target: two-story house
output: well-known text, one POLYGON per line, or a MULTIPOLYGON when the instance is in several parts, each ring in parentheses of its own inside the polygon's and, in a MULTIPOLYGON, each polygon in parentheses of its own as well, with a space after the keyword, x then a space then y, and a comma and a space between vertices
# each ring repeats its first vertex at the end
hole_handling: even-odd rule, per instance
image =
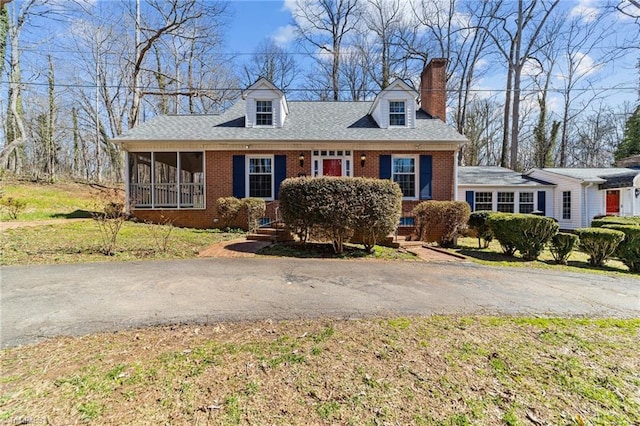
POLYGON ((215 202, 219 197, 258 197, 266 200, 268 219, 275 219, 280 184, 285 178, 301 176, 346 176, 391 179, 399 184, 403 193, 403 209, 407 216, 420 200, 456 200, 457 152, 467 139, 445 123, 445 59, 434 59, 423 69, 419 94, 403 81, 397 80, 379 93, 372 102, 326 102, 288 101, 284 93, 267 80, 261 79, 244 91, 242 98, 224 113, 217 115, 170 115, 158 116, 130 130, 114 140, 126 151, 126 182, 127 204, 132 214, 142 220, 159 221, 161 217, 181 226, 206 228, 217 226, 215 202))

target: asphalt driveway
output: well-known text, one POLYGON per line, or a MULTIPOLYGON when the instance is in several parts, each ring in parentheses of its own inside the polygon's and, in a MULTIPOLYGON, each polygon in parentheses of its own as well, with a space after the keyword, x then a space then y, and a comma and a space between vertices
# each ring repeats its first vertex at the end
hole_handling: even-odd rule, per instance
POLYGON ((632 276, 608 276, 524 268, 493 268, 465 262, 445 263, 242 258, 68 265, 5 267, 1 269, 0 318, 1 346, 6 347, 35 342, 44 338, 61 335, 77 335, 151 325, 191 322, 208 323, 222 321, 326 317, 355 318, 383 315, 474 314, 510 314, 605 317, 640 317, 640 278, 632 276))

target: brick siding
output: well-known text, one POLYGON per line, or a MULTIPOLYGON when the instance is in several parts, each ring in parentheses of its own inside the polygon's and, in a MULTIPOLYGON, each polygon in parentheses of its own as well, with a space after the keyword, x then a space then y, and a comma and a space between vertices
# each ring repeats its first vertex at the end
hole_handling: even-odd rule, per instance
MULTIPOLYGON (((215 201, 221 197, 228 197, 233 195, 232 181, 232 159, 234 155, 248 155, 271 154, 287 156, 286 165, 287 177, 296 177, 303 174, 311 177, 312 151, 249 151, 205 151, 205 181, 206 209, 138 209, 132 208, 131 213, 137 218, 144 221, 161 222, 169 220, 176 226, 200 228, 213 228, 221 226, 215 210, 215 201), (304 165, 300 167, 299 160, 300 152, 305 156, 304 165)), ((454 158, 453 151, 426 151, 418 152, 382 151, 353 151, 353 177, 379 178, 379 155, 409 155, 424 154, 432 156, 432 195, 434 200, 453 200, 454 190, 454 158), (363 152, 367 155, 364 167, 361 166, 360 156, 363 152)), ((403 216, 410 216, 410 212, 420 201, 403 201, 403 216)), ((278 200, 271 202, 267 201, 267 217, 274 219, 278 200)), ((238 227, 247 228, 246 217, 239 217, 234 225, 238 227)), ((402 234, 411 228, 402 227, 398 232, 402 234)))

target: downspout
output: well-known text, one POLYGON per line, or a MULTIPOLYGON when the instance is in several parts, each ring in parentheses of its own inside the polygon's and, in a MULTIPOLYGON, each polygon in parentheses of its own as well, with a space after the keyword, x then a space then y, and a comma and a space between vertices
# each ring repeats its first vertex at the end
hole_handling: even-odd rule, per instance
POLYGON ((458 160, 457 162, 459 147, 457 151, 456 149, 453 154, 453 163, 454 165, 453 170, 454 174, 453 185, 453 200, 456 201, 458 200, 458 160))
POLYGON ((591 182, 589 184, 584 187, 584 194, 583 198, 584 208, 581 222, 581 226, 584 227, 588 227, 591 225, 586 223, 588 219, 589 215, 588 206, 588 189, 594 185, 594 184, 595 183, 591 182))

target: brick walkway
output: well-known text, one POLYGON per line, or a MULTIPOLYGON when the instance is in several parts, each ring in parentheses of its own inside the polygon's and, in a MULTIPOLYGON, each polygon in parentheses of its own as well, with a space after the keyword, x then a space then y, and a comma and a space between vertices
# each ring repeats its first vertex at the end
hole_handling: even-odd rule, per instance
POLYGON ((252 257, 256 256, 256 252, 272 243, 268 242, 262 241, 250 241, 242 238, 213 244, 199 253, 199 257, 222 257, 227 258, 248 257, 252 257))

